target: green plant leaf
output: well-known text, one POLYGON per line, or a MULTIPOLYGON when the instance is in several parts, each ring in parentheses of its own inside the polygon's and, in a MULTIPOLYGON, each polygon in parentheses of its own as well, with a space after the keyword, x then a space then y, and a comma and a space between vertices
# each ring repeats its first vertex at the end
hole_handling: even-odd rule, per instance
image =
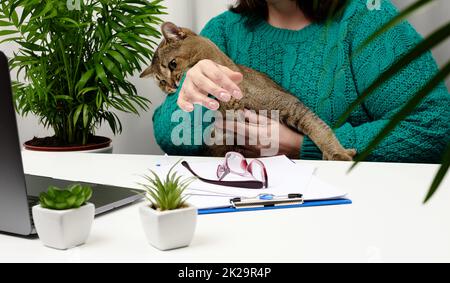
POLYGON ((105 71, 101 65, 99 64, 97 64, 96 67, 96 72, 97 76, 109 90, 112 90, 112 88, 109 82, 105 71))
POLYGON ((90 110, 88 105, 85 104, 83 107, 83 125, 86 129, 88 127, 89 121, 90 110))
POLYGON ((50 186, 48 189, 47 194, 49 197, 54 198, 56 197, 56 193, 58 189, 56 187, 50 186))
POLYGON ((18 33, 18 31, 12 30, 0 30, 0 36, 3 36, 10 35, 18 33))
POLYGON ((0 20, 0 26, 13 26, 13 24, 7 21, 0 20))
POLYGON ((91 70, 86 71, 81 77, 76 86, 76 89, 79 90, 83 89, 86 85, 86 84, 92 77, 95 71, 94 69, 89 69, 91 70))
POLYGON ((413 13, 417 11, 422 7, 433 2, 435 0, 420 0, 415 2, 406 8, 394 17, 380 28, 362 43, 357 49, 352 57, 359 55, 361 51, 377 38, 395 26, 400 23, 406 18, 413 13))
POLYGON ((111 51, 108 51, 108 54, 112 56, 119 64, 124 65, 128 65, 127 61, 124 58, 119 52, 113 50, 109 50, 111 51))
POLYGON ((442 163, 434 179, 427 195, 425 198, 424 203, 427 203, 437 191, 444 178, 448 172, 450 165, 450 143, 449 143, 443 157, 442 163))
POLYGON ((53 9, 53 7, 54 3, 51 1, 47 1, 46 5, 44 7, 38 14, 31 17, 30 20, 31 21, 32 21, 44 16, 53 9))
POLYGON ((149 109, 144 97, 139 96, 129 77, 141 69, 141 63, 153 52, 150 46, 160 37, 156 25, 162 21, 158 17, 164 13, 159 1, 122 0, 118 1, 83 1, 81 11, 68 11, 64 1, 47 0, 43 1, 33 0, 0 1, 0 42, 13 42, 21 44, 20 50, 11 61, 10 67, 19 74, 18 78, 25 84, 14 88, 14 103, 20 115, 35 114, 44 127, 52 127, 58 139, 69 144, 84 144, 96 128, 106 121, 115 135, 123 130, 119 117, 113 113, 105 116, 113 108, 127 112, 138 114, 140 109, 145 110, 149 109), (132 45, 123 41, 120 37, 127 39, 132 45), (123 5, 132 14, 121 9, 123 5), (146 33, 145 40, 141 38, 146 33))
POLYGON ((174 171, 175 167, 182 161, 178 160, 170 169, 164 179, 160 178, 156 172, 150 170, 151 176, 144 176, 145 180, 150 184, 140 184, 146 191, 146 196, 153 206, 163 211, 166 210, 171 210, 180 208, 184 206, 184 201, 187 197, 183 197, 183 192, 196 178, 193 177, 184 179, 174 171))
POLYGON ((78 93, 78 95, 83 95, 90 92, 95 92, 99 90, 98 87, 86 87, 88 88, 81 89, 78 93))
POLYGON ((68 207, 73 207, 77 199, 78 198, 74 195, 72 195, 66 199, 67 208, 68 207))
POLYGON ((20 37, 8 37, 10 38, 6 38, 0 41, 0 44, 7 42, 15 42, 17 40, 23 39, 20 37))
POLYGON ((60 189, 53 186, 49 188, 47 193, 41 193, 40 197, 39 197, 42 207, 50 209, 59 210, 78 208, 86 202, 92 195, 92 189, 88 186, 82 186, 79 184, 73 184, 64 189, 60 189))
POLYGON ((398 124, 407 117, 410 113, 414 111, 415 109, 428 94, 447 77, 450 73, 450 62, 449 62, 424 86, 403 106, 401 110, 392 117, 388 123, 375 138, 371 141, 367 147, 362 153, 358 154, 355 160, 350 169, 351 170, 360 162, 368 157, 373 151, 391 131, 393 131, 398 124))
POLYGON ((70 96, 66 95, 58 95, 54 96, 55 100, 60 100, 71 101, 74 99, 70 96))
POLYGON ((101 59, 107 70, 113 74, 116 78, 121 78, 122 76, 120 69, 120 67, 118 66, 112 61, 106 57, 102 57, 102 59, 101 59))
POLYGON ((344 124, 347 119, 356 107, 362 104, 367 98, 370 95, 379 87, 388 80, 413 61, 432 48, 446 39, 450 34, 450 22, 434 32, 424 40, 417 45, 405 55, 398 60, 389 68, 380 75, 358 98, 354 101, 340 118, 336 124, 335 128, 338 128, 344 124))
POLYGON ((73 117, 73 126, 76 127, 79 118, 82 110, 83 110, 84 105, 79 105, 75 111, 73 117))

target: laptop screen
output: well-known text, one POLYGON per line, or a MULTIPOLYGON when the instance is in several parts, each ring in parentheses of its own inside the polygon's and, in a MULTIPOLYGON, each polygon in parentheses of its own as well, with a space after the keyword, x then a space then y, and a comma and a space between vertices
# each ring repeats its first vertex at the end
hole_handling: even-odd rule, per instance
POLYGON ((13 100, 8 63, 6 56, 0 51, 0 149, 0 231, 22 234, 27 236, 31 231, 31 223, 29 214, 27 196, 24 173, 23 169, 16 117, 13 100))

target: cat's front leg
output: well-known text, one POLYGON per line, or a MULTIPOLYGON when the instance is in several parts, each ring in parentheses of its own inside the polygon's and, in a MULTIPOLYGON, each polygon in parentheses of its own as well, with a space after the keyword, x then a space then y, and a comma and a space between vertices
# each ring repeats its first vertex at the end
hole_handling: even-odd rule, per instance
POLYGON ((348 149, 340 148, 342 149, 332 150, 328 150, 323 152, 323 160, 338 161, 352 161, 356 154, 357 153, 355 149, 348 149))

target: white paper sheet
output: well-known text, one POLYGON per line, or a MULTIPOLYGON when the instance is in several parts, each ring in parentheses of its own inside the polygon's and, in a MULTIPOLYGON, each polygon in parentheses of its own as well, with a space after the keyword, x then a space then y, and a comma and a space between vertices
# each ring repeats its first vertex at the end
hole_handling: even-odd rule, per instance
MULTIPOLYGON (((296 164, 285 156, 277 156, 259 159, 265 164, 267 170, 269 182, 269 188, 256 190, 243 188, 236 188, 214 185, 197 180, 191 184, 186 193, 189 197, 189 202, 200 209, 210 208, 229 207, 231 198, 238 197, 256 197, 261 194, 271 194, 281 196, 293 193, 299 193, 303 194, 305 200, 319 200, 340 198, 346 195, 332 186, 323 182, 314 176, 315 167, 301 164, 296 164)), ((189 164, 194 171, 200 176, 207 179, 217 180, 216 170, 221 161, 209 161, 207 162, 190 162, 189 164)), ((151 168, 161 176, 166 176, 171 165, 151 168)), ((180 164, 175 169, 177 173, 185 177, 190 177, 193 175, 180 164)), ((240 176, 230 174, 224 179, 229 181, 248 179, 240 176)))

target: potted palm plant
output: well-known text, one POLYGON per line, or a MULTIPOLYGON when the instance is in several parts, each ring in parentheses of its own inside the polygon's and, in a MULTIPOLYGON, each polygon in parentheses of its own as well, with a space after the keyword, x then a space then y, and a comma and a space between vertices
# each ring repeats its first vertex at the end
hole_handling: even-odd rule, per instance
POLYGON ((161 250, 169 250, 188 246, 191 242, 195 231, 197 216, 197 209, 186 202, 186 198, 183 195, 184 190, 196 179, 192 177, 183 179, 173 171, 175 167, 179 162, 177 162, 170 170, 165 178, 161 179, 154 171, 151 171, 152 176, 144 176, 148 184, 141 184, 146 191, 146 196, 150 203, 140 207, 140 216, 143 228, 149 244, 161 250))
POLYGON ((48 191, 40 194, 40 204, 32 208, 33 219, 39 237, 45 246, 57 249, 64 250, 84 244, 89 236, 95 213, 95 208, 93 204, 86 202, 92 197, 92 189, 89 187, 75 184, 63 190, 55 187, 49 187, 48 191))
POLYGON ((120 133, 122 129, 121 122, 113 109, 129 113, 139 114, 139 110, 148 110, 149 99, 138 95, 135 86, 126 78, 132 75, 151 58, 155 41, 160 35, 155 26, 160 24, 159 15, 163 14, 161 1, 139 0, 78 0, 74 1, 58 0, 35 1, 31 0, 8 0, 0 2, 0 42, 15 42, 20 48, 10 60, 10 67, 17 70, 24 79, 13 83, 16 107, 20 115, 35 114, 43 125, 54 130, 54 137, 36 138, 25 143, 25 148, 33 150, 60 151, 89 150, 103 148, 111 150, 109 138, 95 136, 94 132, 102 123, 107 122, 114 134, 120 133))

